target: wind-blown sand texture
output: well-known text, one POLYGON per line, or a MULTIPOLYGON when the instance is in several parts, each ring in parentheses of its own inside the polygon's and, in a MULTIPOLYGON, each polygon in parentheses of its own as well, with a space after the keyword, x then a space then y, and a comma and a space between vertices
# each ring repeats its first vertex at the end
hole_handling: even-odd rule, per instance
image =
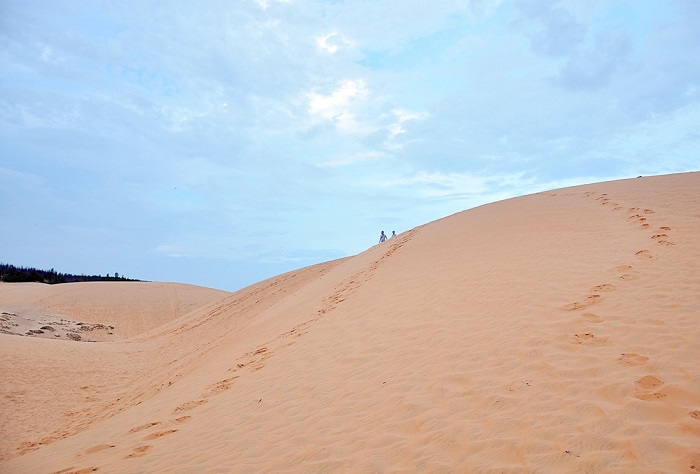
MULTIPOLYGON (((231 294, 208 294, 198 307, 179 317, 163 317, 162 303, 152 303, 164 287, 130 289, 126 283, 94 283, 60 300, 63 318, 132 328, 112 342, 91 343, 0 334, 2 420, 0 473, 80 472, 348 472, 700 472, 700 172, 594 184, 529 195, 476 208, 415 228, 353 257, 305 268, 273 278, 231 294), (89 318, 89 308, 101 308, 99 301, 116 301, 111 292, 128 292, 128 305, 114 305, 109 321, 89 318), (157 312, 157 325, 147 324, 151 311, 157 312)), ((31 284, 37 303, 55 289, 31 284)), ((0 290, 0 310, 6 305, 11 292, 0 290)))

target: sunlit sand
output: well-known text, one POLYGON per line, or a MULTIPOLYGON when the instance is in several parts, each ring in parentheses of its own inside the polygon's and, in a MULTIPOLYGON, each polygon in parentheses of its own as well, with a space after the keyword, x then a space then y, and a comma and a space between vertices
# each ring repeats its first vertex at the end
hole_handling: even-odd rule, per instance
POLYGON ((534 194, 474 208, 402 233, 358 255, 294 271, 232 293, 172 283, 99 282, 58 285, 0 284, 0 375, 0 449, 2 473, 135 472, 636 472, 700 472, 700 172, 593 184, 534 194))

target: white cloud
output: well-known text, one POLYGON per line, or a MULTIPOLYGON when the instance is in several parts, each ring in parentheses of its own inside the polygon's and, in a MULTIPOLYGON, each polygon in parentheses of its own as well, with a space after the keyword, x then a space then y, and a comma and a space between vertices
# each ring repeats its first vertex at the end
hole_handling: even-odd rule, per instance
POLYGON ((406 131, 403 125, 405 122, 413 120, 419 120, 424 118, 427 116, 425 114, 421 114, 416 112, 412 112, 404 109, 394 109, 392 112, 396 118, 396 121, 389 126, 390 138, 395 138, 400 135, 406 132, 406 131))
POLYGON ((369 91, 365 81, 361 79, 355 80, 347 79, 340 82, 337 88, 330 93, 325 95, 317 92, 308 92, 308 111, 313 119, 333 122, 342 133, 360 133, 368 131, 368 126, 360 122, 357 117, 357 112, 369 95, 369 91))
POLYGON ((349 43, 341 37, 338 33, 334 32, 329 34, 321 36, 316 39, 316 43, 319 48, 324 51, 331 54, 335 54, 343 45, 347 45, 349 43))
POLYGON ((49 45, 44 45, 41 50, 40 56, 43 61, 53 63, 57 63, 62 62, 66 59, 64 57, 60 57, 56 55, 53 48, 49 45))

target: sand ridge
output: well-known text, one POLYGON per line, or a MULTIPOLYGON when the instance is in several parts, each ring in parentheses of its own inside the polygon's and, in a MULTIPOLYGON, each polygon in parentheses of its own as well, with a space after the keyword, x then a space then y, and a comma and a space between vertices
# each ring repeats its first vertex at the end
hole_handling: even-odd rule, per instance
MULTIPOLYGON (((690 173, 587 185, 531 195, 476 208, 418 227, 356 256, 282 275, 240 291, 123 342, 84 344, 2 335, 3 380, 20 378, 35 362, 30 355, 61 347, 55 370, 68 370, 75 361, 91 358, 92 370, 71 372, 72 381, 46 373, 47 384, 26 381, 25 392, 85 386, 86 398, 42 401, 48 408, 69 413, 38 427, 21 415, 2 424, 23 433, 5 438, 0 472, 258 472, 283 471, 636 472, 698 472, 700 464, 699 292, 700 284, 700 173, 690 173), (42 443, 42 433, 54 436, 42 443)), ((37 408, 38 396, 27 406, 6 382, 2 393, 5 406, 26 414, 37 408)))

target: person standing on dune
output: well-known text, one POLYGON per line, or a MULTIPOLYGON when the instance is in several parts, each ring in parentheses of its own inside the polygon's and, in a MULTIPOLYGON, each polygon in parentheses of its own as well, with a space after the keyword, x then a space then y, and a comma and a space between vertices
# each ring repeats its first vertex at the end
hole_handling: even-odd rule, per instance
POLYGON ((381 233, 379 243, 381 243, 387 240, 387 237, 383 230, 381 233))

